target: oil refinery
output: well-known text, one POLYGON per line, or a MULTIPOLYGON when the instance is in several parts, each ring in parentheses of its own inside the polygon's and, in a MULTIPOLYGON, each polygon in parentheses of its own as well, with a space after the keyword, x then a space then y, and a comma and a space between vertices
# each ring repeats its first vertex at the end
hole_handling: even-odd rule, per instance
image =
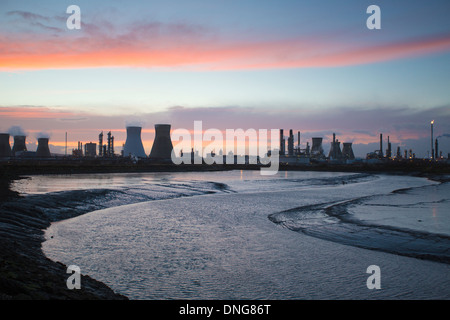
MULTIPOLYGON (((0 133, 0 161, 20 162, 37 160, 58 161, 96 161, 122 163, 140 163, 155 164, 159 163, 172 164, 172 156, 174 149, 171 138, 171 124, 154 124, 155 136, 149 154, 146 154, 141 134, 143 128, 139 126, 126 126, 126 139, 119 154, 115 152, 115 138, 112 131, 105 133, 101 130, 98 135, 98 143, 78 141, 77 147, 67 153, 67 134, 66 132, 65 154, 50 153, 50 137, 37 137, 37 146, 36 151, 28 151, 27 146, 27 136, 22 130, 13 134, 7 133, 0 133)), ((386 163, 424 160, 443 163, 449 163, 448 157, 443 157, 443 151, 439 149, 438 137, 434 138, 433 133, 433 127, 434 121, 431 121, 431 143, 432 151, 430 157, 418 159, 411 148, 402 148, 398 145, 395 154, 392 149, 392 144, 388 135, 385 142, 382 133, 379 134, 379 147, 375 150, 366 154, 364 158, 355 157, 352 141, 341 142, 335 133, 324 139, 332 139, 326 153, 323 145, 324 137, 316 136, 311 137, 309 141, 303 138, 303 145, 301 139, 302 135, 299 130, 295 136, 291 128, 286 138, 284 129, 279 129, 279 145, 267 152, 266 157, 271 157, 272 152, 277 152, 280 165, 294 167, 298 166, 335 165, 380 164, 386 163)), ((230 151, 223 154, 221 149, 217 155, 223 156, 223 160, 215 164, 246 164, 253 163, 249 159, 257 158, 256 163, 260 165, 263 163, 259 157, 246 155, 235 155, 230 151), (243 158, 244 162, 238 162, 243 158)), ((201 151, 191 149, 192 164, 201 164, 210 163, 203 158, 201 151)), ((205 157, 217 156, 214 151, 210 153, 205 157)), ((179 155, 183 155, 182 149, 179 155)))

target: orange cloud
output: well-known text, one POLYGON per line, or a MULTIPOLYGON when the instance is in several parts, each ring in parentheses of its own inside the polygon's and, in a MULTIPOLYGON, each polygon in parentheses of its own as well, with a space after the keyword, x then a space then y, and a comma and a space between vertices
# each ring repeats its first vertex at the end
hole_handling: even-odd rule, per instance
POLYGON ((0 36, 0 69, 6 70, 29 69, 114 67, 181 67, 205 70, 234 70, 280 68, 329 67, 363 64, 446 51, 450 50, 450 35, 424 39, 418 39, 405 42, 376 45, 362 45, 321 42, 317 40, 288 40, 249 42, 221 41, 217 39, 205 39, 194 35, 192 41, 175 41, 169 37, 163 39, 159 37, 153 42, 142 35, 138 36, 130 34, 130 40, 123 36, 114 38, 97 35, 75 38, 39 39, 39 35, 32 38, 24 36, 11 39, 5 36, 0 36), (146 41, 138 40, 145 37, 146 41))

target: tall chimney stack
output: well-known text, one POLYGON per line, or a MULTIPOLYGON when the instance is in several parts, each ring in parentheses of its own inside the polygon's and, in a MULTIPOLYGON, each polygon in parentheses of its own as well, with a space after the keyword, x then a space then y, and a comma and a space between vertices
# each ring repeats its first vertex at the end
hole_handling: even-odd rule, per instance
POLYGON ((380 151, 379 149, 380 157, 382 158, 384 157, 383 150, 383 144, 382 137, 382 133, 380 133, 380 151))
POLYGON ((434 156, 433 139, 434 141, 433 136, 433 130, 434 120, 432 120, 431 123, 431 158, 434 160, 435 159, 434 156))

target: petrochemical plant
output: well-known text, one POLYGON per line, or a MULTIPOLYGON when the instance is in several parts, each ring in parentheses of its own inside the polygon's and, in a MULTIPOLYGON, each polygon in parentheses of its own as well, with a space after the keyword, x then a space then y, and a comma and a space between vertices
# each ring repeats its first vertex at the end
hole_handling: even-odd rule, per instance
MULTIPOLYGON (((51 154, 49 147, 49 137, 37 137, 37 151, 27 151, 26 136, 22 131, 13 135, 13 145, 11 149, 9 133, 0 133, 0 160, 5 161, 60 160, 86 160, 93 159, 130 161, 134 163, 140 162, 155 163, 172 163, 171 157, 173 150, 171 138, 171 124, 155 124, 155 136, 149 156, 145 152, 141 136, 142 126, 126 126, 126 140, 119 155, 115 153, 114 138, 111 131, 107 132, 106 138, 102 130, 98 136, 98 143, 89 142, 84 144, 79 141, 77 147, 68 155, 67 148, 67 132, 66 135, 65 154, 51 154)), ((311 137, 311 144, 307 140, 305 148, 301 148, 301 133, 297 132, 296 140, 292 128, 286 138, 284 134, 284 129, 279 129, 280 144, 278 149, 268 151, 267 157, 272 156, 272 152, 278 152, 280 165, 295 166, 318 164, 336 164, 379 163, 390 161, 416 160, 415 154, 411 149, 402 151, 398 146, 395 155, 392 151, 392 146, 388 135, 386 151, 383 147, 383 134, 379 136, 379 149, 367 154, 365 158, 356 158, 353 151, 352 142, 341 143, 334 132, 328 154, 325 154, 322 137, 311 137)), ((439 151, 438 139, 433 139, 433 121, 431 127, 431 142, 432 146, 431 159, 424 159, 436 161, 449 162, 442 155, 442 151, 439 151)), ((192 161, 191 163, 205 163, 204 159, 200 156, 197 150, 191 149, 191 159, 200 157, 200 162, 192 161)), ((223 163, 228 165, 230 160, 220 151, 218 156, 223 156, 223 163)), ((249 164, 249 156, 245 154, 243 163, 249 164)), ((237 160, 240 156, 235 155, 233 164, 242 163, 237 160)), ((210 152, 207 156, 215 156, 214 152, 210 152)), ((183 155, 182 149, 179 156, 183 155)))

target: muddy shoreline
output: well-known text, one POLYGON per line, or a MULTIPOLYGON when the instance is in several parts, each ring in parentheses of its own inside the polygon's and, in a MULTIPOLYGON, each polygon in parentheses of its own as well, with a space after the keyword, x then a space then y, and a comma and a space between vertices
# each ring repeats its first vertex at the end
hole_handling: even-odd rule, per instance
POLYGON ((81 275, 81 289, 68 290, 66 283, 68 278, 67 267, 61 263, 52 261, 43 254, 41 244, 44 240, 44 231, 52 221, 57 221, 82 213, 77 210, 73 210, 71 215, 69 207, 65 215, 51 217, 45 213, 45 208, 53 204, 44 197, 40 199, 29 199, 25 200, 19 195, 9 189, 9 182, 20 177, 13 175, 7 175, 3 174, 0 178, 0 280, 0 300, 127 300, 125 296, 116 293, 104 284, 88 276, 81 275))

